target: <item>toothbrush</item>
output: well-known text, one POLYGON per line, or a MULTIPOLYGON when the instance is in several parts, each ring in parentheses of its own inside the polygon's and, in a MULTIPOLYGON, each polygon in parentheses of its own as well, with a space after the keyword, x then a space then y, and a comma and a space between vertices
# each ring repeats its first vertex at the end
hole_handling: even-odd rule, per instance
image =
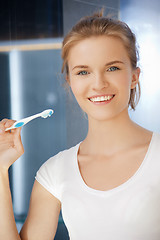
POLYGON ((26 124, 32 120, 39 117, 46 118, 49 116, 50 117, 53 113, 54 111, 52 109, 48 109, 46 110, 45 110, 42 112, 31 116, 26 118, 20 119, 22 120, 17 121, 10 127, 5 129, 5 131, 6 131, 20 127, 24 126, 26 124))

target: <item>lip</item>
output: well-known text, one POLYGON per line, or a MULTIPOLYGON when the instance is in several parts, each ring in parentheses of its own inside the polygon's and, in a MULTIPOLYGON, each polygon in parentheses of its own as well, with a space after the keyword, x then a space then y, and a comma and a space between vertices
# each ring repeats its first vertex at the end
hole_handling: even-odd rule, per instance
POLYGON ((103 94, 99 95, 94 95, 89 97, 88 99, 100 97, 110 96, 114 95, 112 96, 115 96, 115 94, 103 94))
POLYGON ((108 104, 112 101, 115 96, 115 94, 104 94, 100 95, 95 95, 91 97, 88 98, 88 99, 92 104, 97 105, 104 105, 108 104), (104 96, 113 96, 111 99, 106 101, 107 100, 104 101, 102 101, 100 102, 101 101, 97 102, 99 101, 95 102, 97 101, 94 102, 89 99, 91 98, 102 97, 106 97, 104 96))

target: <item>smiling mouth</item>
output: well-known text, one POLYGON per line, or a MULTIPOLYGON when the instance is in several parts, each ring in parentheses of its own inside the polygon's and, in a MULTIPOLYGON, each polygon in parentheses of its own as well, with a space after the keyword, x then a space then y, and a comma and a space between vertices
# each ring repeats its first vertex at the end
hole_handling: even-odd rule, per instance
POLYGON ((110 101, 115 95, 108 95, 104 96, 100 96, 88 98, 91 102, 93 102, 97 103, 110 101))

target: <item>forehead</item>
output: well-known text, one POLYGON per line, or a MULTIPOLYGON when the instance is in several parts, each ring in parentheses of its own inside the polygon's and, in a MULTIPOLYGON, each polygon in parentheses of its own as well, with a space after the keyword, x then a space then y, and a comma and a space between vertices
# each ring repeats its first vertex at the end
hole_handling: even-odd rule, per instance
POLYGON ((107 61, 116 60, 127 61, 129 60, 128 55, 123 43, 120 39, 116 37, 106 36, 94 36, 96 37, 91 37, 80 41, 71 47, 69 51, 68 58, 68 63, 72 65, 77 64, 82 61, 85 62, 99 61, 107 61))

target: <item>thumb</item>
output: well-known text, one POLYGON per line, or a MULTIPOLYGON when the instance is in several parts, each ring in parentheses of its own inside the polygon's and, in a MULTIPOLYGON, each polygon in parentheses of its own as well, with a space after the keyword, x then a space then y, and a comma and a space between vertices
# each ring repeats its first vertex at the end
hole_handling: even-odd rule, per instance
POLYGON ((14 140, 16 144, 17 148, 22 155, 24 153, 24 149, 21 138, 21 129, 23 128, 20 127, 16 129, 14 129, 14 140))

